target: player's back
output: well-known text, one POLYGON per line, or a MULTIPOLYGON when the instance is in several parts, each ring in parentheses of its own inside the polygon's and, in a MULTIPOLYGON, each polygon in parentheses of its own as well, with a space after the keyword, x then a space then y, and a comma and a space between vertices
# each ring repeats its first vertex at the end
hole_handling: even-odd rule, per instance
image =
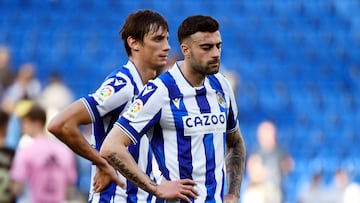
MULTIPOLYGON (((130 60, 125 66, 115 70, 107 76, 101 86, 92 94, 83 98, 82 99, 92 118, 93 124, 93 128, 91 145, 99 151, 103 141, 115 122, 122 113, 126 111, 143 86, 141 78, 134 64, 130 60)), ((119 173, 118 173, 121 180, 127 184, 126 190, 119 187, 113 182, 103 191, 99 193, 90 193, 90 202, 94 203, 103 202, 126 202, 148 202, 153 196, 140 189, 128 181, 119 173)), ((143 140, 136 145, 129 146, 129 151, 132 155, 138 164, 150 177, 152 173, 152 154, 149 148, 149 142, 145 135, 143 140)), ((96 166, 93 164, 91 173, 93 178, 96 173, 96 166)))

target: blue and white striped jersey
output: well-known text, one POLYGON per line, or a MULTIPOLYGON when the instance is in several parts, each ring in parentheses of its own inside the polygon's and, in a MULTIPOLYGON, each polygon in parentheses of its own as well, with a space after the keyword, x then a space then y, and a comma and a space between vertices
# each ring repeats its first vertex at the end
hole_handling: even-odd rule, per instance
POLYGON ((119 119, 114 126, 121 128, 129 137, 134 143, 138 143, 146 132, 150 140, 150 144, 163 176, 169 180, 175 180, 187 178, 194 180, 197 184, 196 188, 201 195, 193 202, 223 202, 225 183, 224 159, 226 148, 226 134, 233 132, 239 128, 237 116, 238 112, 234 94, 230 84, 221 73, 210 75, 206 77, 203 87, 193 88, 183 76, 178 64, 176 63, 169 71, 164 73, 154 80, 149 81, 137 98, 130 107, 119 119))
MULTIPOLYGON (((130 105, 143 87, 144 86, 135 66, 130 60, 126 65, 109 74, 98 90, 94 93, 82 98, 82 100, 92 118, 92 139, 91 143, 93 147, 99 150, 106 136, 118 118, 130 105)), ((100 193, 93 193, 92 182, 91 184, 89 202, 93 203, 122 202, 138 202, 142 203, 149 202, 153 199, 151 195, 137 187, 128 181, 119 173, 121 178, 127 185, 125 190, 112 183, 106 189, 100 193)), ((129 147, 129 151, 137 162, 141 169, 149 175, 152 176, 152 154, 149 148, 149 141, 145 135, 145 139, 141 139, 137 144, 129 147)), ((91 174, 91 183, 96 172, 96 166, 93 164, 91 174)))

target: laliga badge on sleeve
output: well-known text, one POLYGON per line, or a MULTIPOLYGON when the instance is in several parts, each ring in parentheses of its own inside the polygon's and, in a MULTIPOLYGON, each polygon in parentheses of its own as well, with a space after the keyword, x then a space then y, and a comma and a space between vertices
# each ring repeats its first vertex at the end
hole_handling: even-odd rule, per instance
POLYGON ((138 99, 136 99, 131 105, 127 112, 125 113, 126 117, 130 120, 132 120, 136 118, 138 114, 141 110, 143 106, 143 104, 142 100, 138 99))
POLYGON ((102 87, 94 94, 95 101, 96 100, 99 104, 102 103, 108 98, 112 95, 113 95, 115 91, 113 87, 109 85, 106 85, 102 87))

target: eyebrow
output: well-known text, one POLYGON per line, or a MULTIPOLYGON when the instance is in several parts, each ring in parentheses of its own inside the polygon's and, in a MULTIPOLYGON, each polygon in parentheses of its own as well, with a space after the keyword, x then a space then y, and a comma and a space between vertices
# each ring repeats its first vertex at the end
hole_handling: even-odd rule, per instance
POLYGON ((222 43, 222 41, 221 41, 217 43, 207 43, 199 44, 199 46, 212 46, 221 45, 222 43))

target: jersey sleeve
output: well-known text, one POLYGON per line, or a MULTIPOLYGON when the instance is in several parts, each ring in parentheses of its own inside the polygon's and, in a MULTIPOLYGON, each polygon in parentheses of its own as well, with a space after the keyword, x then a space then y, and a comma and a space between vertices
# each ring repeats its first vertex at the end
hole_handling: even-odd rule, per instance
POLYGON ((163 105, 165 104, 168 97, 166 87, 158 80, 153 81, 149 81, 132 104, 130 106, 126 112, 121 116, 115 124, 115 126, 123 130, 129 137, 134 144, 140 141, 141 137, 148 131, 157 123, 159 122, 161 115, 161 110, 163 105))
POLYGON ((120 72, 115 74, 109 75, 99 88, 93 93, 87 96, 82 98, 82 100, 87 108, 90 114, 93 121, 97 120, 97 117, 102 117, 115 109, 120 108, 124 108, 127 104, 132 98, 134 94, 134 87, 128 77, 120 72))

